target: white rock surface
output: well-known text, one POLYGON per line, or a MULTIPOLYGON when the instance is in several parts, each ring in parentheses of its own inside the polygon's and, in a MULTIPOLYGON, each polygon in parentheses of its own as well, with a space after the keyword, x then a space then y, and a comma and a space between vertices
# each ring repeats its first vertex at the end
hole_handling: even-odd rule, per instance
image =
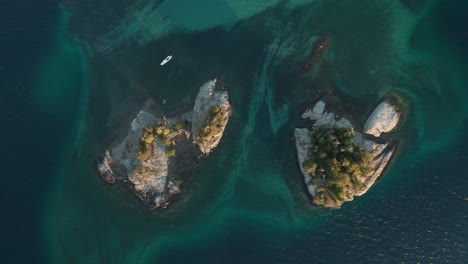
POLYGON ((315 190, 317 186, 312 184, 309 184, 311 179, 312 179, 310 175, 304 170, 302 165, 306 160, 310 159, 309 151, 312 146, 310 132, 307 128, 296 128, 294 131, 295 141, 298 159, 299 166, 304 177, 304 181, 309 191, 313 195, 315 195, 315 190))
POLYGON ((146 159, 141 162, 141 166, 145 168, 145 172, 141 172, 137 169, 129 176, 129 180, 135 184, 135 191, 148 192, 150 191, 162 193, 165 190, 168 173, 168 158, 166 154, 165 147, 158 140, 153 143, 152 155, 146 159))
POLYGON ((313 109, 308 109, 303 113, 302 118, 304 119, 308 118, 312 120, 316 120, 320 119, 323 114, 324 114, 325 104, 323 101, 318 101, 320 102, 317 102, 313 109))
POLYGON ((378 144, 375 142, 371 140, 364 139, 362 133, 355 131, 355 135, 356 134, 353 138, 353 141, 356 146, 358 146, 363 147, 366 152, 369 152, 374 151, 374 154, 377 155, 381 153, 382 151, 388 144, 378 144))
POLYGON ((384 101, 378 105, 371 114, 367 120, 364 126, 364 133, 372 135, 378 137, 383 133, 389 132, 393 130, 398 124, 400 117, 400 113, 391 104, 386 101, 384 101))
POLYGON ((325 103, 322 101, 318 101, 312 109, 308 109, 303 113, 302 117, 303 119, 307 119, 307 118, 313 121, 316 121, 313 126, 316 127, 321 125, 325 125, 341 127, 346 128, 351 128, 353 127, 350 121, 345 118, 344 117, 338 120, 335 119, 335 114, 330 112, 326 112, 325 109, 325 103))
POLYGON ((366 179, 363 184, 363 187, 359 190, 355 192, 355 195, 358 196, 365 194, 381 175, 382 174, 384 169, 387 167, 388 163, 394 154, 396 150, 395 146, 393 148, 385 152, 381 150, 379 154, 374 159, 371 164, 371 169, 372 167, 373 172, 370 173, 366 179))
POLYGON ((104 158, 101 160, 103 161, 98 164, 98 170, 101 175, 103 175, 108 172, 112 173, 112 170, 109 164, 109 162, 111 159, 111 157, 109 151, 106 151, 104 158))

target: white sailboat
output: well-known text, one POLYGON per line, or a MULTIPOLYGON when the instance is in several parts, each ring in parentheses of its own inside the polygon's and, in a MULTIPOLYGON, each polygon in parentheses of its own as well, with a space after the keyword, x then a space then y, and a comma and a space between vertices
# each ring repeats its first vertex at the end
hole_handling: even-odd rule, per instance
POLYGON ((170 55, 166 57, 160 64, 162 66, 169 62, 172 58, 172 55, 170 55))

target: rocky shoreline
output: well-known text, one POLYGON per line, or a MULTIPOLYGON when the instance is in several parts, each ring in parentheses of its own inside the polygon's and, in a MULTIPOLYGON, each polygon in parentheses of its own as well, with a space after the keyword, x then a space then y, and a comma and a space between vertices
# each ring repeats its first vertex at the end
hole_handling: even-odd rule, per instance
POLYGON ((171 203, 171 199, 181 192, 182 186, 184 180, 182 174, 193 167, 200 159, 210 154, 220 142, 230 118, 232 111, 227 92, 221 88, 216 87, 217 78, 204 84, 200 89, 193 111, 170 117, 156 116, 148 107, 143 107, 132 121, 129 127, 126 137, 111 148, 98 160, 97 166, 99 174, 106 183, 113 184, 120 182, 129 187, 140 200, 150 209, 164 209, 171 203))
MULTIPOLYGON (((224 133, 225 125, 228 121, 232 112, 230 103, 229 103, 227 91, 215 91, 216 79, 205 83, 200 89, 200 91, 196 99, 192 119, 192 128, 191 130, 196 143, 199 147, 203 154, 208 155, 219 143, 224 133), (217 114, 218 120, 217 124, 213 124, 218 127, 217 131, 213 131, 209 137, 204 137, 204 140, 198 140, 201 134, 206 131, 211 124, 207 124, 206 120, 213 114, 217 114)), ((214 127, 209 127, 210 130, 214 130, 214 127)))
MULTIPOLYGON (((302 120, 309 120, 313 122, 312 127, 295 128, 294 135, 299 166, 303 176, 305 185, 315 204, 327 207, 338 208, 345 202, 353 200, 354 196, 360 196, 366 193, 384 173, 396 151, 398 146, 397 140, 392 140, 379 144, 374 141, 377 137, 379 142, 385 141, 380 134, 395 130, 400 122, 402 115, 401 107, 395 104, 395 98, 387 97, 375 108, 368 118, 364 126, 363 133, 357 131, 350 121, 345 118, 336 119, 336 113, 326 110, 326 103, 322 101, 317 102, 312 108, 308 108, 302 115, 302 120), (335 131, 342 131, 349 134, 351 143, 349 147, 341 144, 334 134, 323 138, 321 142, 326 144, 322 141, 332 140, 337 149, 349 148, 356 151, 362 150, 362 154, 367 158, 367 162, 363 163, 366 167, 363 173, 350 173, 349 179, 345 179, 340 192, 329 191, 335 185, 330 185, 330 178, 325 176, 325 170, 316 169, 316 164, 312 164, 313 174, 308 163, 317 159, 317 155, 328 156, 320 151, 315 135, 321 130, 326 131, 327 129, 335 131)), ((342 153, 334 153, 338 159, 333 158, 337 168, 342 168, 349 165, 349 161, 343 158, 346 153, 343 149, 342 153)), ((341 173, 334 178, 333 182, 340 181, 349 175, 341 173)))

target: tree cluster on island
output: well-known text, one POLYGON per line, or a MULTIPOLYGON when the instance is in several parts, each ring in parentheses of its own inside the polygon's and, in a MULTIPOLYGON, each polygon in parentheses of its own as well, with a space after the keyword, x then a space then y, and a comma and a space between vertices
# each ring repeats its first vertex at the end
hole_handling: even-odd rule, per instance
POLYGON ((211 139, 223 131, 223 127, 225 122, 225 117, 219 105, 214 105, 210 110, 204 125, 201 129, 199 133, 195 138, 195 142, 202 145, 208 145, 211 139))
POLYGON ((157 139, 165 146, 166 155, 169 157, 173 157, 176 153, 174 147, 176 143, 171 139, 185 130, 190 126, 190 121, 184 120, 177 123, 171 127, 166 126, 164 123, 159 121, 157 125, 154 127, 149 126, 144 128, 142 137, 140 139, 140 146, 139 150, 136 154, 138 159, 142 160, 146 159, 150 157, 152 153, 152 146, 157 139))
MULTIPOLYGON (((159 121, 155 127, 150 126, 143 128, 143 134, 139 141, 140 144, 139 149, 136 154, 138 159, 143 160, 149 158, 152 154, 152 147, 156 140, 162 143, 165 148, 166 154, 169 158, 175 156, 175 147, 176 142, 172 139, 176 136, 190 128, 191 124, 188 120, 183 120, 170 127, 166 122, 159 121)), ((197 143, 203 145, 209 145, 212 138, 222 132, 225 118, 219 105, 211 106, 204 125, 199 133, 194 140, 197 143)))
POLYGON ((309 155, 310 159, 303 162, 303 168, 311 177, 311 182, 308 184, 317 184, 316 194, 314 199, 317 204, 326 206, 333 201, 343 201, 347 195, 347 190, 352 189, 356 190, 362 187, 362 181, 371 171, 370 165, 374 155, 364 150, 364 148, 354 145, 353 140, 355 133, 353 128, 345 128, 334 126, 326 126, 322 125, 315 128, 311 134, 311 142, 313 146, 310 150, 309 155))

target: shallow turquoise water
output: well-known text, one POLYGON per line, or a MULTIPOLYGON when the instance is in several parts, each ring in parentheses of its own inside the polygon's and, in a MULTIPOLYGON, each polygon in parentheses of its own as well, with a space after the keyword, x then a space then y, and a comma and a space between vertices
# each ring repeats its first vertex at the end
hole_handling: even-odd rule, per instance
MULTIPOLYGON (((463 5, 456 1, 408 1, 406 6, 390 1, 317 1, 294 8, 299 1, 265 10, 252 17, 248 16, 275 4, 247 2, 243 5, 219 1, 211 7, 232 11, 233 16, 224 22, 218 15, 211 20, 207 9, 198 10, 205 20, 194 28, 188 26, 171 33, 172 25, 145 23, 160 16, 181 28, 187 22, 172 14, 170 3, 162 3, 158 13, 141 13, 148 1, 141 1, 143 7, 118 8, 124 17, 140 17, 141 22, 129 26, 103 27, 110 33, 97 40, 92 29, 79 23, 85 15, 91 22, 97 15, 78 13, 74 17, 64 12, 57 19, 57 33, 38 68, 31 94, 31 107, 41 116, 58 115, 60 118, 43 121, 60 132, 64 139, 51 141, 58 146, 50 150, 55 169, 47 174, 51 178, 42 218, 44 242, 50 251, 50 262, 63 263, 397 263, 464 263, 467 254, 466 179, 466 139, 467 95, 465 34, 463 5), (235 114, 218 149, 190 175, 183 200, 165 213, 148 212, 123 188, 106 186, 99 180, 92 165, 96 158, 117 134, 117 126, 149 96, 160 102, 164 97, 169 103, 162 110, 168 112, 191 105, 199 85, 221 70, 224 83, 229 89, 235 114), (388 174, 366 195, 346 204, 339 210, 312 208, 303 192, 291 139, 291 132, 306 104, 314 101, 326 89, 343 97, 344 106, 356 115, 365 116, 379 99, 392 88, 407 96, 410 105, 404 126, 395 134, 403 138, 399 154, 388 174), (326 32, 333 35, 334 43, 315 79, 302 77, 296 70, 315 39, 326 32), (169 51, 177 56, 164 69, 158 66, 160 59, 169 51), (230 24, 215 28, 205 28, 224 23, 230 24), (77 41, 79 35, 89 46, 77 41)), ((96 7, 100 23, 105 24, 106 13, 98 8, 102 3, 96 7)), ((103 30, 96 22, 96 31, 103 30)))

